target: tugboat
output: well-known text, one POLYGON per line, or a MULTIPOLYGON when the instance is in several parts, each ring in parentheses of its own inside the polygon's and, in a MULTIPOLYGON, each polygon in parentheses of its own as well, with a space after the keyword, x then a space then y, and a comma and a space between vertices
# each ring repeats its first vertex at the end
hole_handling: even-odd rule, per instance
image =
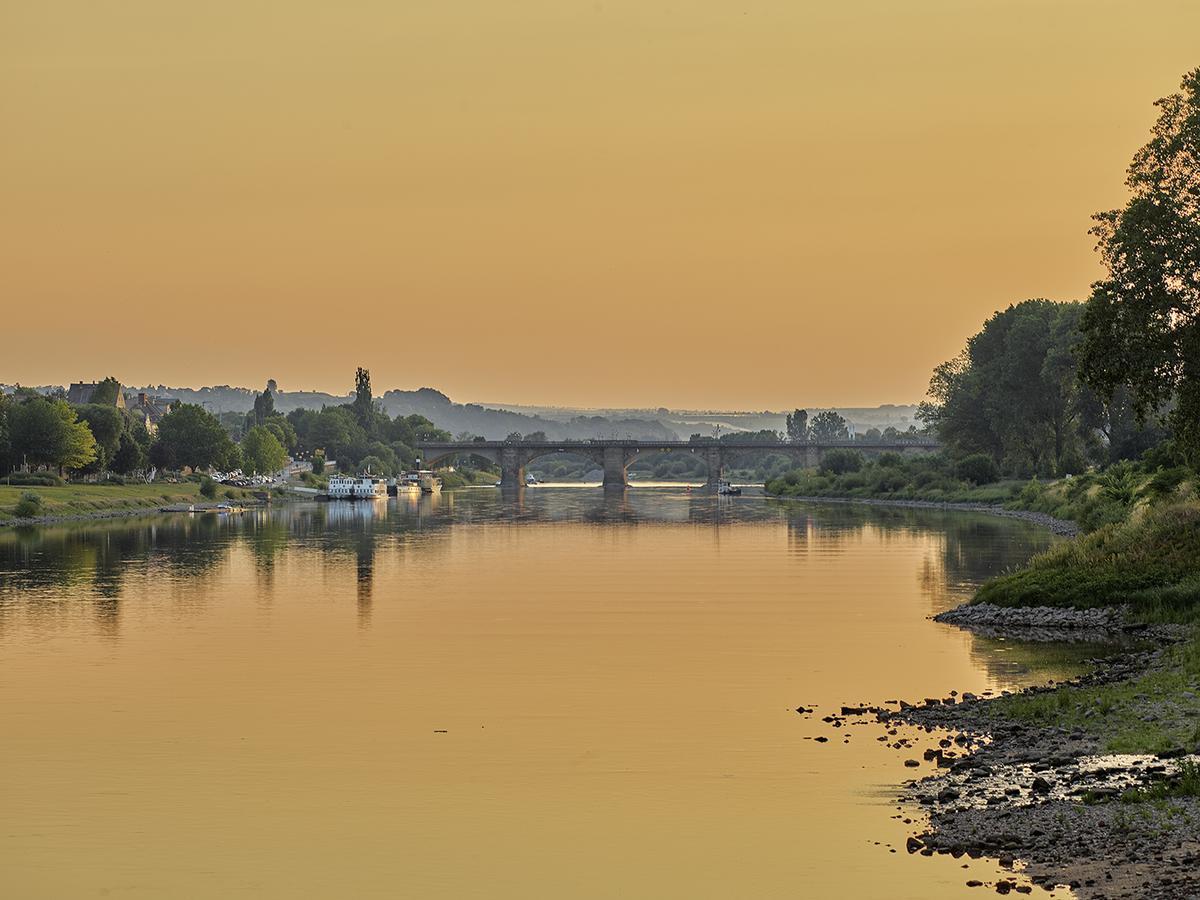
POLYGON ((741 494, 741 489, 733 485, 728 480, 721 480, 718 482, 717 495, 736 496, 741 494))

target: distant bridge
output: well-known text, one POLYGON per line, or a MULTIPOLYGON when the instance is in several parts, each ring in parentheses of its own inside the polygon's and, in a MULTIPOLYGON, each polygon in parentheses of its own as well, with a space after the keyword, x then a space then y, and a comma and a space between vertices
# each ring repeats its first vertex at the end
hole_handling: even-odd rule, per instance
POLYGON ((500 465, 502 488, 525 485, 525 467, 536 459, 555 454, 571 454, 592 460, 602 469, 604 487, 623 487, 628 484, 627 469, 630 464, 648 454, 675 452, 686 452, 703 458, 707 466, 707 485, 715 488, 726 465, 748 455, 768 452, 790 456, 802 467, 816 467, 826 451, 834 449, 851 449, 868 454, 889 451, 908 454, 937 452, 941 446, 936 440, 916 438, 877 442, 846 440, 792 442, 645 441, 631 440, 551 441, 540 442, 484 441, 418 442, 415 447, 421 455, 422 465, 430 469, 449 457, 473 455, 500 465))

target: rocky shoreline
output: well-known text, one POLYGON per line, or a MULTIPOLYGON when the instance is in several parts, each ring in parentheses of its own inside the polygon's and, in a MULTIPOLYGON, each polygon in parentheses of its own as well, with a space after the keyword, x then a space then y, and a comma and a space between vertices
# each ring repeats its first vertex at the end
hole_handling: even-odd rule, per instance
POLYGON ((1072 521, 1056 518, 1048 514, 1029 510, 1007 509, 1001 506, 977 503, 942 502, 914 500, 840 497, 790 496, 767 494, 775 499, 817 503, 839 503, 919 509, 951 510, 982 513, 1026 521, 1045 527, 1057 536, 1074 537, 1081 533, 1078 525, 1072 521))
MULTIPOLYGON (((902 799, 925 810, 929 825, 907 839, 908 853, 995 858, 1021 875, 988 882, 968 881, 966 885, 1006 894, 1068 886, 1083 900, 1172 900, 1200 895, 1200 727, 1180 745, 1165 747, 1155 755, 1114 753, 1105 748, 1104 727, 1085 727, 1064 717, 1052 724, 1007 716, 999 704, 1051 694, 1064 686, 1051 684, 1004 697, 952 696, 911 702, 891 701, 884 707, 842 707, 841 715, 825 718, 838 728, 853 724, 885 730, 879 740, 898 750, 913 752, 917 741, 897 736, 904 728, 941 740, 905 765, 933 771, 907 785, 902 799)), ((1126 650, 1096 663, 1095 670, 1068 683, 1079 690, 1068 699, 1111 694, 1172 670, 1171 644, 1187 634, 1181 627, 1159 626, 1138 630, 1141 638, 1154 639, 1155 647, 1126 650)), ((992 610, 982 610, 964 624, 992 627, 1126 631, 1123 610, 1073 610, 1064 618, 1058 609, 992 610)), ((1153 697, 1135 693, 1136 715, 1147 723, 1196 722, 1200 677, 1193 676, 1181 691, 1153 697)), ((1083 710, 1084 723, 1102 722, 1105 709, 1083 710)), ((966 614, 957 610, 943 615, 946 622, 966 614)))
POLYGON ((934 616, 934 621, 968 627, 985 626, 1016 628, 1097 629, 1122 629, 1126 627, 1127 608, 1100 607, 1088 609, 1062 607, 1004 607, 986 603, 976 604, 967 603, 934 616))

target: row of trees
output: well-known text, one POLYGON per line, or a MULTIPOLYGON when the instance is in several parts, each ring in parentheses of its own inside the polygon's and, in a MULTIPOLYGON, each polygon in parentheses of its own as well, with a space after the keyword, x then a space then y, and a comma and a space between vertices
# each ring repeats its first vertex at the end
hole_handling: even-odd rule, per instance
POLYGON ((391 474, 417 462, 412 445, 418 440, 447 440, 449 435, 421 416, 389 418, 371 396, 369 373, 359 368, 355 401, 318 411, 298 410, 286 417, 275 411, 272 387, 257 395, 251 413, 226 422, 197 405, 178 403, 159 422, 153 438, 135 411, 116 407, 117 379, 105 379, 92 395, 103 402, 74 407, 61 397, 44 396, 26 388, 0 398, 0 473, 19 468, 49 467, 62 472, 130 474, 152 466, 167 470, 194 469, 240 470, 259 475, 281 470, 290 454, 336 457, 344 470, 368 469, 379 474, 391 474))
POLYGON ((937 367, 919 415, 958 456, 985 453, 1006 473, 1056 475, 1079 472, 1090 464, 1135 457, 1166 439, 1193 466, 1200 465, 1200 151, 1200 72, 1199 68, 1184 77, 1182 92, 1159 101, 1160 115, 1149 143, 1136 154, 1127 181, 1132 196, 1124 208, 1098 214, 1093 230, 1108 276, 1094 284, 1087 303, 1058 303, 1040 299, 1021 302, 991 317, 957 357, 937 367))
POLYGON ((63 399, 23 391, 0 398, 0 471, 49 468, 61 473, 130 475, 152 466, 164 469, 242 469, 254 473, 278 472, 287 462, 287 451, 276 432, 258 425, 248 431, 239 446, 215 417, 197 405, 179 404, 162 419, 154 436, 149 435, 144 420, 119 407, 95 404, 73 406, 63 399))
POLYGON ((420 415, 389 417, 372 395, 369 371, 359 367, 356 373, 355 398, 351 403, 324 407, 320 410, 298 409, 289 413, 286 420, 295 434, 295 449, 300 456, 308 456, 321 451, 325 458, 336 460, 343 471, 368 470, 377 474, 390 475, 415 465, 418 458, 413 446, 420 441, 450 441, 450 434, 420 415))

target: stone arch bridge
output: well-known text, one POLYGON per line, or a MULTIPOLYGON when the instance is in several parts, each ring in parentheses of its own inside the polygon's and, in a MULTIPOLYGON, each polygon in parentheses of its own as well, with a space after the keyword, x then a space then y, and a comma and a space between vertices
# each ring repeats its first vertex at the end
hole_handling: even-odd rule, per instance
POLYGON ((715 489, 726 465, 750 454, 768 452, 792 456, 800 467, 816 467, 825 453, 833 449, 853 449, 870 455, 889 451, 910 454, 935 452, 941 447, 936 440, 917 438, 872 443, 847 440, 792 442, 755 442, 603 440, 527 442, 489 441, 417 442, 415 448, 421 455, 423 468, 432 468, 447 458, 470 455, 486 459, 500 466, 502 488, 525 485, 525 467, 536 459, 555 454, 571 454, 592 460, 603 470, 603 487, 624 487, 628 484, 627 467, 647 454, 684 452, 703 457, 708 469, 707 485, 715 489))

